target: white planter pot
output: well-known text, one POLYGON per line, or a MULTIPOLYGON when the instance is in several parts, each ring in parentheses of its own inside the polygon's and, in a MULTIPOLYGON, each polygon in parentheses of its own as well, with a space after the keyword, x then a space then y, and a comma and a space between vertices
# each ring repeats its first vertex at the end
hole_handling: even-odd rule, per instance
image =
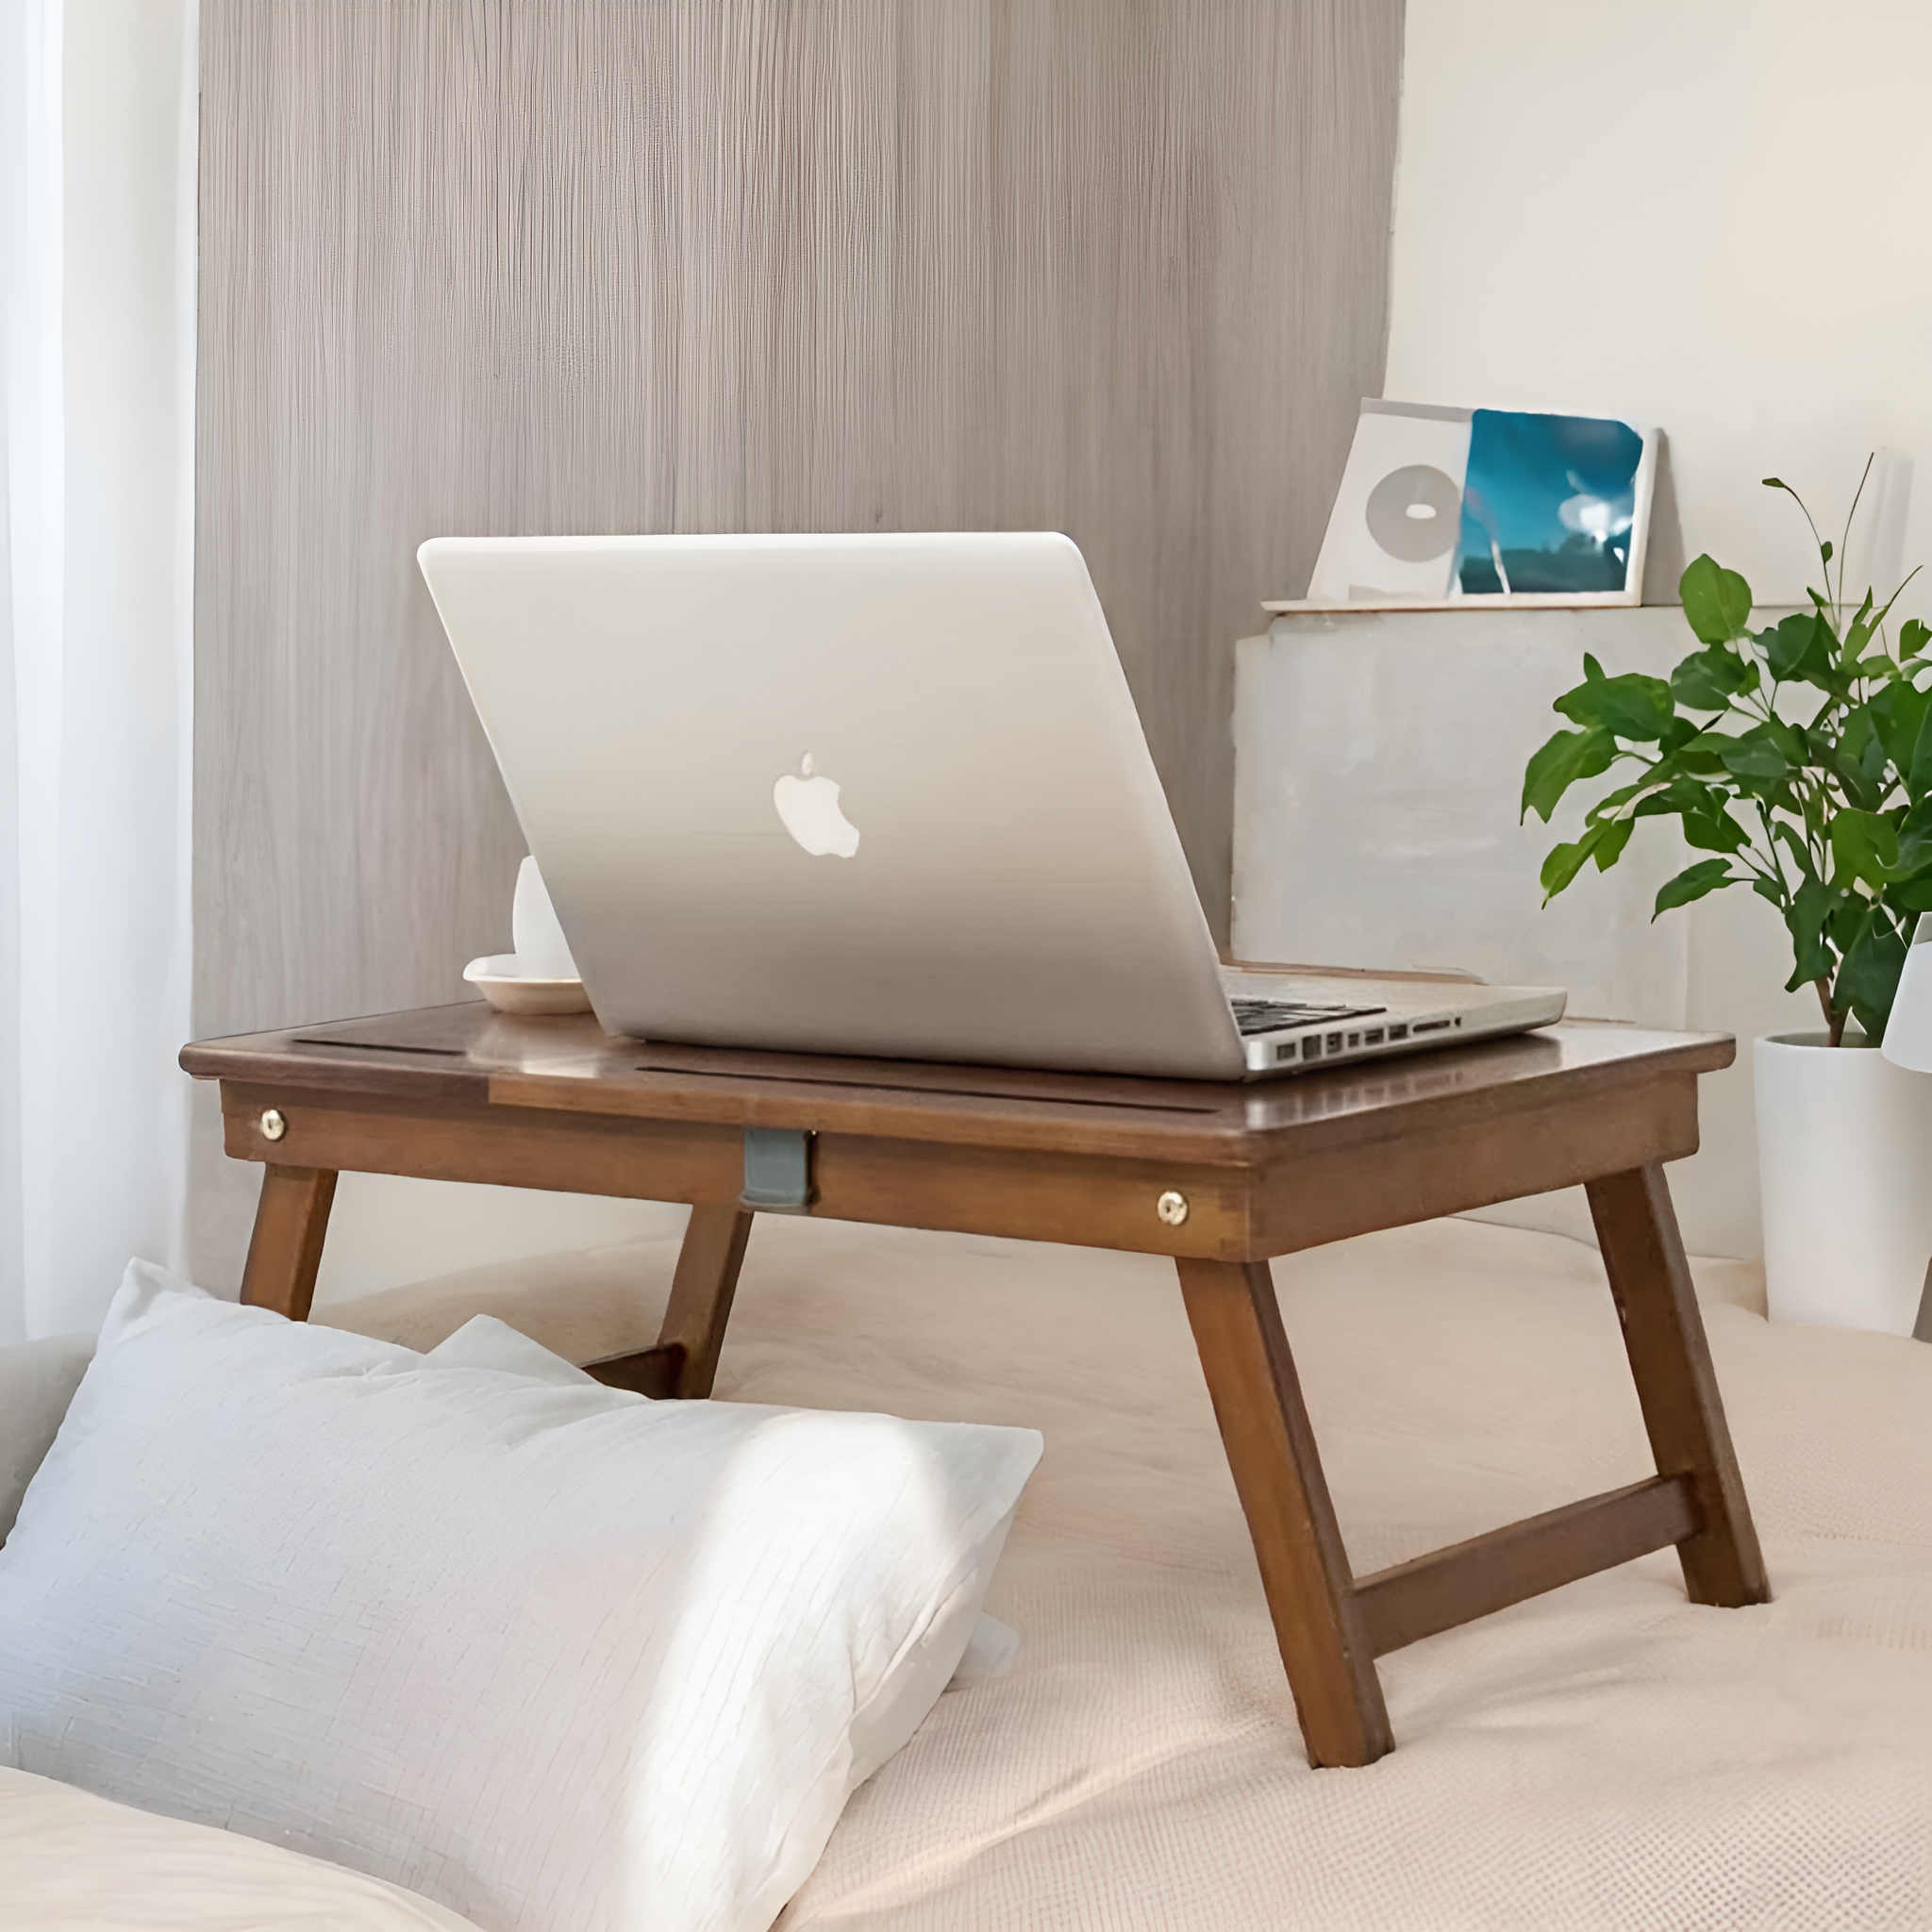
POLYGON ((1895 1067, 1873 1046, 1828 1048, 1821 1032, 1766 1036, 1753 1041, 1768 1308, 1773 1320, 1847 1326, 1909 1336, 1915 1324, 1932 1250, 1932 1076, 1895 1067))

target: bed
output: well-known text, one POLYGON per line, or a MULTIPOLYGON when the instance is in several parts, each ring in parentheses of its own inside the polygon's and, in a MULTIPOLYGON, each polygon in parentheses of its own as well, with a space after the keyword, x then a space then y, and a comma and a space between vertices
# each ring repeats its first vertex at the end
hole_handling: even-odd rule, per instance
MULTIPOLYGON (((1366 1771, 1311 1771, 1306 1764, 1240 1513, 1168 1267, 1113 1254, 766 1218, 757 1231, 719 1380, 720 1397, 1037 1426, 1047 1441, 987 1604, 1024 1639, 1011 1674, 946 1694, 909 1744, 853 1796, 822 1860, 779 1922, 791 1932, 905 1932, 1004 1925, 1078 1928, 1899 1926, 1932 1924, 1932 1352, 1908 1340, 1766 1324, 1756 1271, 1740 1262, 1698 1265, 1707 1323, 1775 1595, 1767 1607, 1728 1612, 1688 1605, 1668 1551, 1392 1655, 1384 1670, 1401 1748, 1366 1771)), ((1356 1568, 1374 1568, 1644 1473, 1646 1446, 1595 1253, 1560 1238, 1457 1220, 1384 1234, 1275 1264, 1276 1279, 1356 1568)), ((426 1347, 481 1308, 577 1360, 650 1341, 675 1252, 657 1244, 514 1264, 318 1308, 315 1321, 426 1347)), ((383 1925, 392 1901, 363 1897, 340 1923, 383 1925)))

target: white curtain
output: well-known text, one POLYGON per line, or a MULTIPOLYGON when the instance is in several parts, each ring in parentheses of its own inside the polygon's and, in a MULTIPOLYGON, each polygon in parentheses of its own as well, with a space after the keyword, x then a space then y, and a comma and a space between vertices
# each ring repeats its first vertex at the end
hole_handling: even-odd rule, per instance
POLYGON ((195 0, 0 0, 0 413, 5 450, 0 615, 0 1340, 95 1326, 130 1253, 178 1264, 184 1242, 188 1085, 174 1062, 190 1017, 195 108, 195 0))

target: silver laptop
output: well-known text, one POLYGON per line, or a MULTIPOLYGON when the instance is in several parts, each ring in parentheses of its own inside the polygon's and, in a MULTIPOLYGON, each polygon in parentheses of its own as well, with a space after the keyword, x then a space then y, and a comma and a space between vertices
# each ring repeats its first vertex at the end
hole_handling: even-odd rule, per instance
POLYGON ((437 539, 421 546, 420 562, 598 1017, 608 1031, 675 1042, 1229 1080, 1283 1074, 1543 1024, 1561 1015, 1562 991, 1241 971, 1220 964, 1107 625, 1078 548, 1060 534, 437 539))

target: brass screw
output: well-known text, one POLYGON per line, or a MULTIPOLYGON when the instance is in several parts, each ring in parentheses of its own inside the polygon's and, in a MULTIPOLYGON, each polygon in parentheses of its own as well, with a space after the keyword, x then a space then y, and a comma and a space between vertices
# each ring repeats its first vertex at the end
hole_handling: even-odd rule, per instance
POLYGON ((1189 1219, 1190 1205, 1186 1196, 1177 1191, 1168 1190, 1159 1195, 1156 1204, 1156 1211, 1161 1222, 1170 1226, 1179 1226, 1189 1219))
POLYGON ((263 1111, 259 1118, 259 1129, 264 1138, 272 1141, 279 1141, 288 1132, 288 1123, 284 1115, 277 1109, 272 1108, 263 1111))

